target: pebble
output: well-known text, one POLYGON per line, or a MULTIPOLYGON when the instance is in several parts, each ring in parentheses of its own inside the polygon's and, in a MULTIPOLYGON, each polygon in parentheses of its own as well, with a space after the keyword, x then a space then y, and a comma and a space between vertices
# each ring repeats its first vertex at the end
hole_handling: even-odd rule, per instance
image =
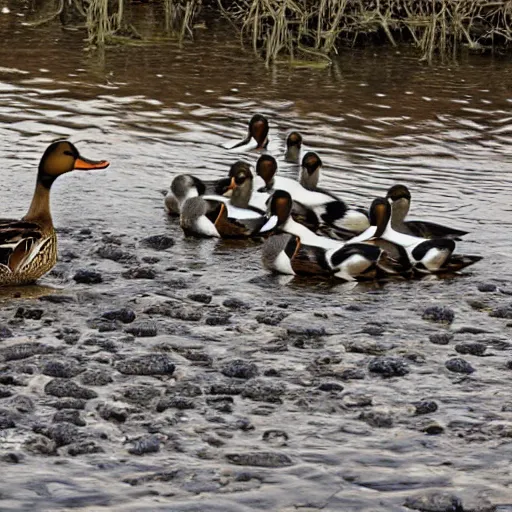
POLYGON ((85 284, 97 284, 103 282, 102 276, 99 272, 91 270, 85 269, 79 269, 73 277, 74 281, 78 283, 85 284))
POLYGON ((429 435, 440 435, 444 433, 444 427, 435 422, 434 422, 425 426, 423 429, 424 432, 429 435))
POLYGON ((123 393, 123 397, 128 401, 134 403, 143 407, 147 407, 154 398, 160 395, 159 389, 147 383, 143 383, 143 384, 131 386, 125 389, 123 393))
POLYGON ((25 441, 24 446, 27 451, 31 453, 47 455, 55 455, 57 450, 57 446, 56 442, 42 435, 35 435, 30 437, 25 441))
POLYGON ((132 323, 135 320, 136 316, 135 312, 131 309, 127 308, 120 308, 122 309, 112 310, 102 313, 101 317, 111 321, 116 320, 126 324, 132 323))
POLYGON ((217 313, 206 317, 205 322, 208 325, 213 326, 228 325, 230 322, 231 314, 230 314, 226 312, 219 312, 217 313))
POLYGON ((156 405, 156 412, 162 412, 170 408, 175 408, 179 410, 195 409, 195 402, 191 399, 187 397, 179 396, 171 397, 162 398, 156 405))
POLYGON ((52 360, 47 362, 42 369, 42 373, 48 376, 62 378, 70 378, 74 377, 79 374, 82 370, 77 364, 72 362, 52 360))
POLYGON ((450 324, 453 322, 455 315, 453 310, 447 307, 437 306, 432 306, 425 309, 422 316, 423 320, 429 320, 433 322, 450 324))
POLYGON ((345 381, 350 380, 360 380, 364 379, 366 374, 365 374, 364 370, 357 368, 347 368, 345 369, 344 369, 338 374, 337 375, 340 379, 345 381))
POLYGON ((256 452, 236 453, 230 453, 226 454, 227 460, 233 464, 244 466, 253 466, 271 468, 287 467, 294 464, 291 458, 287 455, 283 453, 273 452, 265 452, 260 451, 256 452))
POLYGON ((61 422, 65 422, 73 424, 79 426, 85 426, 86 423, 81 416, 79 410, 68 409, 64 409, 55 413, 52 421, 55 423, 61 422))
POLYGON ((68 397, 87 400, 98 397, 96 392, 87 388, 81 387, 74 382, 66 379, 54 379, 47 383, 44 389, 46 394, 58 397, 68 397))
POLYGON ((21 318, 33 320, 40 320, 44 313, 44 310, 39 308, 29 308, 19 307, 16 312, 15 314, 15 318, 21 318))
POLYGON ((167 354, 147 354, 145 355, 138 355, 121 361, 116 365, 116 369, 123 374, 134 375, 172 375, 175 369, 175 365, 171 360, 167 354))
POLYGON ((289 315, 282 311, 277 311, 272 311, 263 313, 256 316, 255 318, 258 323, 260 323, 271 326, 276 326, 284 319, 289 315))
POLYGON ((485 352, 487 347, 485 344, 477 342, 463 342, 455 345, 455 349, 457 353, 464 354, 469 354, 477 356, 482 356, 485 352))
POLYGON ((117 262, 129 262, 135 260, 136 258, 135 256, 123 250, 118 246, 114 244, 106 244, 101 246, 97 249, 96 253, 100 258, 109 260, 117 262))
POLYGON ((120 275, 126 279, 149 279, 151 280, 156 278, 157 274, 155 270, 151 267, 145 266, 134 267, 129 269, 125 271, 120 275))
POLYGON ((392 416, 388 413, 381 412, 377 411, 365 411, 360 413, 358 419, 365 422, 369 425, 376 428, 391 428, 393 425, 393 421, 392 416))
POLYGON ((287 335, 302 335, 308 337, 317 337, 326 335, 326 331, 324 327, 310 326, 289 326, 287 329, 287 335))
POLYGON ((53 347, 37 342, 32 342, 28 343, 21 343, 9 346, 1 350, 0 351, 0 355, 5 361, 9 361, 25 359, 40 354, 48 354, 55 351, 53 347))
POLYGON ((228 383, 224 384, 215 384, 211 385, 208 391, 209 394, 218 395, 237 395, 241 394, 244 389, 244 386, 238 384, 232 383, 228 383))
POLYGON ((271 429, 265 431, 262 436, 262 440, 268 442, 272 443, 277 441, 280 442, 287 441, 289 440, 289 436, 284 430, 276 429, 271 429))
POLYGON ((0 340, 12 337, 13 335, 12 331, 8 328, 4 326, 0 326, 0 340))
POLYGON ((386 356, 381 357, 377 357, 369 363, 368 368, 370 372, 377 373, 381 375, 386 378, 398 376, 403 376, 409 374, 409 369, 407 363, 401 358, 386 356))
POLYGON ((195 302, 198 302, 204 304, 210 304, 212 300, 212 295, 204 293, 192 293, 187 296, 187 298, 195 302))
POLYGON ((447 345, 453 338, 453 334, 449 333, 437 333, 429 336, 429 339, 431 343, 438 345, 447 345))
POLYGON ((476 370, 470 365, 470 363, 463 359, 456 357, 458 358, 453 358, 446 361, 445 364, 446 368, 451 371, 456 373, 471 374, 476 370))
POLYGON ((165 250, 175 245, 174 239, 166 235, 153 235, 145 238, 141 240, 141 245, 159 251, 165 250))
POLYGON ((512 305, 507 305, 509 306, 503 306, 496 308, 492 311, 491 310, 490 316, 493 317, 505 319, 512 319, 512 305))
POLYGON ((107 421, 114 421, 120 423, 124 423, 128 417, 130 413, 126 409, 121 407, 108 404, 98 404, 97 410, 101 418, 107 421))
POLYGON ((202 319, 203 314, 202 310, 192 306, 183 306, 174 308, 171 312, 169 316, 172 318, 187 321, 198 321, 202 319))
POLYGON ((88 386, 104 386, 113 382, 113 379, 110 373, 110 370, 103 369, 91 370, 93 369, 85 371, 80 377, 80 380, 83 385, 88 386))
POLYGON ((227 377, 243 379, 250 379, 257 376, 259 372, 257 365, 254 363, 240 359, 235 359, 225 363, 221 369, 221 373, 227 377))
POLYGON ((0 410, 0 431, 4 429, 16 428, 15 427, 15 423, 11 413, 5 410, 0 410))
POLYGON ((144 320, 140 320, 142 321, 137 321, 130 325, 129 327, 125 328, 125 332, 132 334, 137 337, 153 337, 157 336, 157 327, 155 323, 150 321, 144 320))
POLYGON ((410 509, 425 512, 465 512, 461 500, 456 496, 450 493, 434 491, 426 491, 422 493, 411 497, 408 497, 405 501, 404 506, 410 509))
POLYGON ((250 379, 244 388, 241 395, 245 398, 249 398, 253 400, 274 403, 282 403, 281 396, 286 392, 286 387, 284 383, 280 382, 275 383, 260 379, 250 379))
POLYGON ((492 283, 479 283, 477 286, 478 291, 483 292, 493 292, 497 290, 497 285, 496 285, 492 283))
POLYGON ((319 390, 327 392, 331 392, 335 391, 338 392, 343 391, 344 387, 340 384, 335 382, 327 382, 320 384, 318 387, 319 390))
POLYGON ((129 453, 135 455, 142 455, 150 453, 155 453, 159 452, 160 448, 160 441, 158 437, 153 435, 151 435, 142 438, 134 442, 128 450, 129 453))
POLYGON ((52 403, 51 406, 57 409, 76 409, 81 410, 85 409, 85 406, 87 402, 85 399, 81 399, 75 398, 67 397, 52 403))
POLYGON ((41 434, 54 441, 57 447, 64 446, 75 442, 82 437, 82 433, 76 426, 69 423, 59 423, 50 426, 36 425, 32 428, 35 433, 41 434))
POLYGON ((228 298, 223 301, 223 306, 229 309, 238 310, 245 310, 251 308, 248 304, 241 300, 236 298, 228 298))
POLYGON ((74 443, 69 446, 67 451, 69 455, 74 456, 99 453, 104 453, 105 451, 103 448, 93 441, 84 441, 82 442, 74 443))
POLYGON ((426 401, 421 401, 414 404, 415 406, 415 414, 417 415, 421 415, 433 413, 437 411, 438 407, 437 403, 433 401, 425 400, 426 401))

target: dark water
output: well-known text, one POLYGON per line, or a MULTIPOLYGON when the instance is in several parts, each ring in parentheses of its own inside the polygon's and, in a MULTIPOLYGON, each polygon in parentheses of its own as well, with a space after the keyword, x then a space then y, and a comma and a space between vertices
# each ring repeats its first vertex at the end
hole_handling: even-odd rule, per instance
MULTIPOLYGON (((94 402, 82 412, 90 432, 103 443, 105 453, 72 457, 36 455, 23 451, 31 422, 50 421, 54 413, 42 388, 49 379, 36 370, 16 392, 31 395, 37 411, 16 429, 0 430, 0 451, 26 453, 20 465, 1 461, 0 510, 132 510, 227 511, 278 510, 398 511, 413 494, 440 490, 460 496, 467 510, 493 510, 489 503, 511 511, 512 402, 510 398, 510 325, 487 314, 492 308, 511 303, 504 292, 480 293, 478 283, 492 283, 511 291, 512 163, 512 62, 485 57, 464 58, 458 65, 426 67, 413 55, 379 51, 345 51, 326 69, 280 66, 268 69, 242 48, 228 25, 196 31, 196 41, 181 48, 173 43, 108 49, 104 54, 84 51, 83 32, 63 32, 57 23, 37 28, 23 27, 15 9, 0 16, 0 157, 2 183, 1 216, 22 216, 32 195, 38 159, 48 144, 57 137, 69 137, 86 156, 111 160, 108 172, 72 174, 59 180, 52 191, 52 212, 60 232, 60 252, 73 251, 77 259, 63 258, 57 271, 40 282, 79 298, 77 306, 48 306, 53 322, 11 324, 15 338, 1 345, 34 340, 57 346, 56 329, 71 325, 88 335, 85 319, 113 306, 129 304, 137 311, 168 297, 186 300, 188 293, 208 291, 219 306, 226 297, 239 298, 251 307, 249 312, 234 311, 230 328, 164 320, 157 338, 139 338, 121 353, 151 352, 162 342, 183 348, 198 346, 214 359, 213 370, 191 364, 176 351, 177 380, 192 380, 205 386, 214 381, 223 361, 238 357, 256 362, 262 372, 273 368, 287 389, 282 405, 235 398, 235 411, 221 420, 203 405, 190 410, 148 414, 136 407, 135 418, 122 425, 100 419, 94 402), (308 147, 318 151, 325 164, 321 184, 350 203, 364 205, 398 181, 408 184, 413 196, 412 217, 433 220, 470 231, 459 251, 485 257, 460 278, 377 285, 293 282, 267 276, 260 263, 258 244, 185 239, 175 221, 165 216, 161 192, 177 173, 190 172, 202 177, 223 177, 234 158, 222 145, 245 134, 247 120, 257 111, 271 119, 270 150, 282 162, 284 139, 290 128, 301 130, 308 147), (158 255, 156 280, 126 280, 120 276, 127 266, 97 257, 95 251, 105 235, 117 237, 122 247, 142 257, 155 254, 138 246, 139 239, 152 234, 168 234, 176 239, 175 247, 158 255), (231 465, 225 454, 248 451, 279 451, 291 457, 293 465, 279 469, 231 465), (366 372, 367 364, 377 352, 408 359, 411 370, 408 376, 386 380, 366 372), (129 456, 125 444, 167 420, 165 447, 157 455, 129 456), (325 328, 326 336, 293 339, 285 352, 267 350, 272 342, 298 325, 325 328), (434 304, 449 307, 456 313, 451 328, 421 320, 423 309, 434 304), (108 278, 92 290, 69 279, 77 268, 95 268, 108 278), (175 479, 128 485, 126 479, 173 469, 181 472, 175 479), (456 354, 454 345, 470 340, 486 344, 486 357, 456 354), (463 356, 477 371, 469 376, 448 372, 445 360, 463 356), (438 402, 439 411, 427 416, 415 416, 413 403, 423 398, 438 402), (362 410, 393 419, 393 425, 381 429, 361 419, 362 410), (286 430, 290 438, 281 445, 261 440, 264 431, 275 428, 286 430), (256 322, 256 316, 279 311, 290 314, 276 327, 256 322), (455 337, 446 347, 429 343, 430 333, 453 332, 455 337), (336 360, 325 374, 311 368, 312 362, 328 354, 336 360), (343 381, 338 377, 348 367, 365 369, 364 379, 343 381), (342 383, 344 392, 318 392, 318 384, 325 381, 342 383), (237 418, 249 418, 255 428, 249 432, 231 427, 237 418), (425 435, 424 428, 435 421, 445 429, 441 435, 425 435), (204 439, 211 433, 224 441, 219 447, 204 439), (376 323, 382 332, 369 334, 367 327, 376 323)), ((1 320, 11 320, 19 304, 40 306, 36 297, 49 291, 36 286, 17 299, 11 291, 3 293, 1 320)), ((123 403, 122 394, 131 380, 116 380, 97 389, 99 400, 123 403)), ((93 368, 100 357, 78 343, 65 355, 93 368)), ((158 388, 162 383, 149 376, 141 381, 158 388)), ((294 176, 296 171, 283 163, 280 173, 294 176)), ((148 31, 158 14, 148 18, 148 31)))

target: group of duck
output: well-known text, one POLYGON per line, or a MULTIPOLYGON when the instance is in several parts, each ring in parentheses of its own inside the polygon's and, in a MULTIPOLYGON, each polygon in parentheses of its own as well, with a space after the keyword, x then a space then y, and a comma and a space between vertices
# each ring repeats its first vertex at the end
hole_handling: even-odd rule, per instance
POLYGON ((284 159, 298 167, 298 180, 279 176, 277 160, 267 151, 269 128, 268 119, 258 114, 250 118, 247 138, 230 149, 255 151, 260 154, 253 173, 250 164, 242 159, 232 164, 226 178, 206 182, 191 174, 180 174, 174 178, 164 201, 168 213, 179 217, 180 224, 185 234, 191 236, 225 238, 265 238, 262 250, 262 264, 270 270, 281 274, 333 276, 347 281, 377 279, 393 276, 409 277, 456 272, 480 260, 479 256, 455 254, 456 242, 468 232, 431 222, 406 220, 412 198, 408 188, 403 183, 392 186, 385 197, 374 199, 368 211, 348 207, 342 199, 318 186, 323 163, 317 153, 303 150, 301 133, 294 131, 287 135, 284 159))
MULTIPOLYGON (((358 208, 350 208, 338 197, 318 187, 322 161, 316 153, 302 150, 302 136, 296 131, 288 135, 285 159, 299 166, 299 181, 277 175, 277 160, 267 151, 269 127, 267 119, 259 114, 250 119, 248 137, 233 148, 239 150, 252 148, 261 154, 256 164, 254 176, 249 163, 239 160, 232 165, 226 178, 208 182, 187 174, 176 176, 165 199, 165 205, 170 214, 179 215, 180 224, 186 234, 204 237, 235 238, 265 238, 261 259, 267 268, 282 274, 334 276, 346 280, 359 280, 399 276, 408 277, 433 273, 456 272, 480 260, 479 256, 455 255, 456 241, 467 232, 429 222, 406 220, 412 196, 405 185, 396 185, 390 188, 385 198, 375 198, 368 213, 358 208)), ((0 219, 0 286, 11 286, 32 283, 51 269, 57 261, 57 239, 50 210, 50 190, 57 177, 74 170, 87 171, 109 167, 106 160, 93 161, 82 157, 72 142, 60 140, 50 144, 40 160, 34 194, 27 214, 20 220, 0 219)))

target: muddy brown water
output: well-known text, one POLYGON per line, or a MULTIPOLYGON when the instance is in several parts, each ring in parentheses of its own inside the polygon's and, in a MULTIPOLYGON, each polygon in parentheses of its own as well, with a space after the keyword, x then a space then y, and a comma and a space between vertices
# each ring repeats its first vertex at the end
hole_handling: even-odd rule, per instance
MULTIPOLYGON (((1 215, 22 216, 31 198, 39 156, 54 138, 69 137, 86 156, 111 160, 108 172, 72 174, 58 180, 52 192, 54 222, 59 229, 61 262, 38 286, 2 292, 0 319, 13 335, 0 341, 3 382, 0 409, 13 417, 15 427, 0 430, 0 510, 81 510, 254 511, 259 510, 404 511, 407 499, 427 500, 426 510, 448 510, 443 492, 460 499, 464 510, 512 510, 512 425, 510 320, 491 317, 488 312, 512 302, 512 241, 512 62, 496 58, 470 57, 452 65, 425 67, 412 55, 383 51, 345 51, 326 69, 280 66, 268 69, 242 48, 228 26, 197 32, 195 43, 112 48, 103 53, 84 52, 83 32, 63 32, 57 22, 37 28, 23 27, 15 9, 0 16, 0 121, 1 215), (204 178, 223 176, 236 157, 223 146, 245 134, 247 120, 257 111, 267 115, 271 122, 270 151, 279 158, 282 173, 294 177, 297 170, 283 162, 284 137, 291 128, 300 130, 308 147, 317 150, 325 163, 321 183, 351 204, 367 205, 396 181, 408 184, 413 196, 412 217, 429 219, 471 231, 458 250, 485 258, 458 278, 362 285, 290 280, 269 276, 259 262, 259 244, 186 239, 175 221, 164 214, 161 192, 177 173, 190 172, 204 178), (113 381, 92 387, 98 395, 79 412, 86 425, 76 428, 104 452, 69 456, 69 440, 48 455, 29 447, 42 442, 39 425, 53 425, 56 399, 44 392, 50 379, 41 369, 55 359, 111 374, 113 381), (86 321, 116 307, 131 307, 141 321, 151 317, 144 309, 171 300, 201 313, 198 321, 152 315, 157 337, 129 337, 120 325, 114 332, 100 333, 86 321), (230 380, 218 371, 236 357, 257 364, 260 379, 281 395, 276 402, 263 394, 225 397, 226 408, 216 406, 208 386, 230 380), (121 375, 115 368, 122 358, 162 351, 177 363, 174 377, 121 375), (183 383, 200 385, 203 394, 192 398, 194 408, 155 411, 155 394, 146 402, 133 397, 139 388, 170 396, 183 383), (367 369, 376 354, 404 358, 409 374, 385 379, 367 369), (41 343, 57 351, 8 361, 5 350, 22 342, 41 343), (132 455, 127 450, 135 440, 153 434, 161 441, 158 453, 132 455), (156 233, 173 237, 176 245, 160 253, 139 245, 140 239, 156 233), (449 307, 456 316, 451 326, 421 319, 428 306, 449 307), (105 281, 96 285, 76 284, 71 277, 80 267, 99 271, 105 281), (132 258, 121 262, 100 257, 96 251, 113 241, 132 258), (155 270, 155 279, 126 279, 122 274, 138 263, 155 270), (105 420, 97 411, 103 403, 128 411, 126 421, 105 420), (469 375, 450 372, 444 362, 460 356, 477 370, 469 375), (484 356, 457 353, 456 344, 478 341, 487 347, 484 356), (19 307, 44 309, 41 320, 14 318, 19 307), (439 409, 426 415, 415 415, 415 402, 434 400, 439 409), (229 325, 209 325, 205 317, 230 313, 229 325), (70 296, 71 302, 56 304, 38 299, 46 294, 70 296), (429 342, 430 334, 453 333, 447 346, 429 342), (254 453, 274 452, 262 465, 242 457, 254 453), (212 295, 208 306, 189 300, 192 292, 212 295), (22 395, 34 404, 28 412, 16 408, 22 395), (62 341, 64 329, 76 329, 78 339, 62 341), (248 307, 233 309, 225 299, 239 299, 248 307), (349 369, 361 371, 360 379, 347 378, 349 369), (285 430, 287 437, 266 433, 271 429, 285 430), (330 391, 318 390, 321 383, 334 383, 330 391), (287 317, 268 325, 278 315, 287 317)), ((254 163, 258 155, 242 155, 254 163)))

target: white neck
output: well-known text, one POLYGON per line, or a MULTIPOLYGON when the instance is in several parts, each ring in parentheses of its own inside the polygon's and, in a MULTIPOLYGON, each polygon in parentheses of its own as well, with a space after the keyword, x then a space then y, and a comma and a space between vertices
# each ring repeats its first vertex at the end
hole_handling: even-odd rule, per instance
POLYGON ((281 229, 286 232, 293 235, 298 236, 303 244, 312 246, 325 248, 328 249, 340 247, 344 245, 342 242, 317 235, 310 230, 305 226, 296 222, 290 217, 284 224, 281 229))

